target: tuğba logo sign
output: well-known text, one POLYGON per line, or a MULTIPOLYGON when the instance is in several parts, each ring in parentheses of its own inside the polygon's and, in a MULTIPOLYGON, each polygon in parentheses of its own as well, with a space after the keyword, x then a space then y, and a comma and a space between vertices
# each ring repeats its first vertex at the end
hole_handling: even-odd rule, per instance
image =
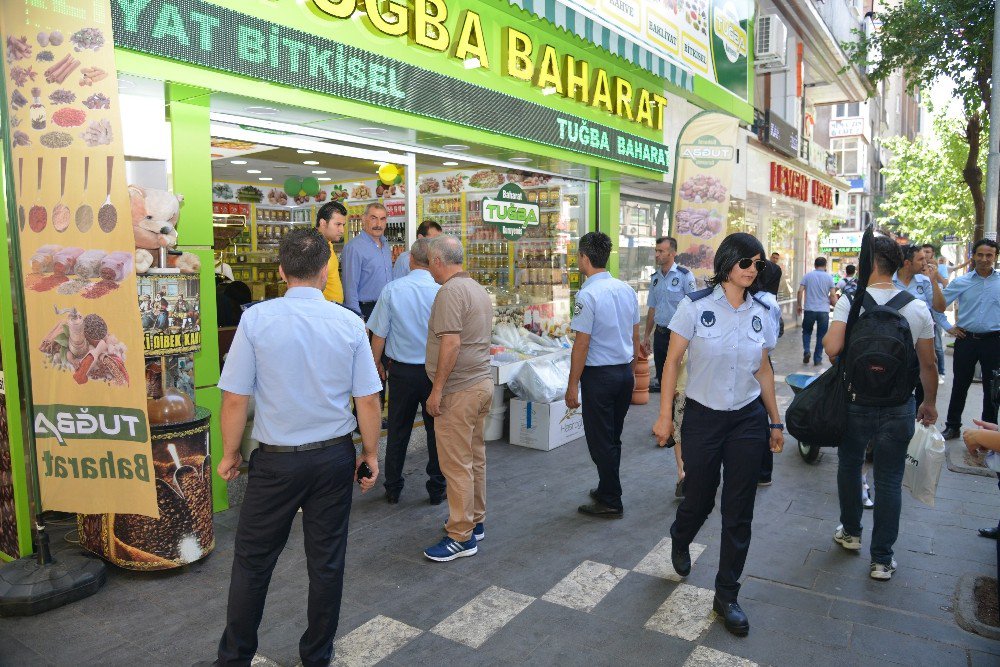
POLYGON ((504 238, 515 241, 522 237, 526 226, 537 226, 539 222, 539 205, 527 203, 527 198, 522 188, 515 183, 508 183, 501 188, 496 199, 486 197, 483 201, 483 221, 497 227, 504 238))

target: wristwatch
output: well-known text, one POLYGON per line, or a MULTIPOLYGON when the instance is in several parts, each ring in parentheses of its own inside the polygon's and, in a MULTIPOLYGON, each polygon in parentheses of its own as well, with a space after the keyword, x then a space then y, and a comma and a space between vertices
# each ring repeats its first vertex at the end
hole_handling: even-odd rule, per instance
POLYGON ((769 424, 769 429, 777 429, 781 431, 784 431, 784 424, 780 423, 773 423, 769 424))

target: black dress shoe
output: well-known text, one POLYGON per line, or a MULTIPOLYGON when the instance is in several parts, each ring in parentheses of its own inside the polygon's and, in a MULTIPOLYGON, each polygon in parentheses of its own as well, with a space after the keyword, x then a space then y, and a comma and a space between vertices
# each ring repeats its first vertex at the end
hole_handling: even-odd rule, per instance
POLYGON ((688 546, 681 548, 677 546, 677 542, 672 540, 671 551, 671 559, 673 568, 678 575, 685 577, 689 575, 691 570, 691 560, 688 546))
POLYGON ((600 503, 600 498, 598 494, 598 488, 594 488, 589 490, 589 497, 595 501, 600 503))
POLYGON ((660 393, 661 389, 659 385, 654 385, 656 386, 650 386, 648 390, 650 394, 651 393, 660 393))
POLYGON ((447 491, 438 496, 429 496, 429 505, 436 506, 442 504, 443 501, 447 499, 447 491))
POLYGON ((613 519, 619 519, 623 517, 623 510, 611 507, 596 501, 593 503, 582 505, 577 508, 580 513, 595 517, 613 519))
POLYGON ((400 492, 395 492, 387 491, 385 495, 386 500, 390 504, 398 504, 400 496, 400 492))
POLYGON ((959 438, 961 434, 960 429, 953 427, 947 427, 942 433, 942 437, 946 440, 950 440, 959 438))
POLYGON ((1000 534, 1000 528, 996 527, 990 528, 982 528, 978 530, 979 536, 995 540, 998 539, 998 534, 1000 534))
POLYGON ((726 629, 736 636, 745 637, 749 632, 749 623, 748 618, 737 602, 723 602, 716 596, 713 601, 713 609, 724 621, 726 629))

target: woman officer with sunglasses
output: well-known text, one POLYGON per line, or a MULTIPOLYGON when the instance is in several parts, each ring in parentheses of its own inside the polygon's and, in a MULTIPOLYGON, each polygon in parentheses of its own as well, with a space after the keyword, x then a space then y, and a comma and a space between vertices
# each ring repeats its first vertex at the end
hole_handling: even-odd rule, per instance
POLYGON ((691 566, 689 547, 713 508, 722 470, 722 544, 713 605, 730 632, 743 637, 749 632, 749 621, 737 602, 739 583, 749 548, 754 502, 762 461, 767 445, 775 454, 783 449, 783 430, 776 402, 773 371, 767 357, 778 339, 768 307, 754 296, 765 266, 763 248, 756 238, 744 232, 727 235, 716 253, 710 287, 687 295, 670 321, 671 338, 663 374, 660 413, 653 430, 659 442, 664 444, 673 431, 671 402, 682 356, 688 351, 688 384, 682 435, 685 446, 685 494, 671 529, 673 567, 680 576, 688 576, 691 566))

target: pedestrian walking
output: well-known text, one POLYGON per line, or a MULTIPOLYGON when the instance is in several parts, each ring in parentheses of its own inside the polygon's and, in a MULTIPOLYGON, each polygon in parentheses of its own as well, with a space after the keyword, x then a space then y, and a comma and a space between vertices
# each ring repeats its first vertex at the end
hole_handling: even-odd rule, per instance
MULTIPOLYGON (((848 403, 845 431, 838 450, 839 461, 837 479, 841 522, 832 539, 846 550, 860 551, 862 544, 862 468, 867 447, 871 441, 874 453, 872 469, 876 494, 870 550, 870 578, 889 581, 897 567, 892 548, 897 538, 901 504, 901 489, 907 450, 918 420, 927 425, 933 424, 937 417, 935 405, 937 382, 933 345, 933 322, 924 303, 894 286, 893 277, 902 266, 903 256, 898 244, 891 238, 879 236, 873 240, 873 266, 861 309, 862 315, 852 332, 852 345, 848 354, 846 371, 852 382, 852 400, 848 403), (915 387, 913 372, 918 364, 924 396, 923 402, 917 407, 912 394, 915 387), (894 365, 905 379, 903 385, 890 379, 894 365), (863 338, 865 342, 863 350, 853 343, 863 338), (888 359, 885 350, 900 350, 888 359), (867 311, 873 314, 866 322, 867 311)), ((851 298, 844 296, 837 301, 830 330, 824 340, 825 351, 832 359, 843 352, 851 298)))
POLYGON ((368 203, 363 216, 363 230, 346 244, 342 253, 343 273, 344 305, 367 321, 383 289, 392 280, 392 256, 391 245, 385 240, 384 235, 387 223, 387 210, 381 203, 368 203))
POLYGON ((822 340, 828 330, 830 307, 836 303, 837 296, 833 279, 827 271, 827 261, 825 257, 817 257, 814 262, 814 270, 802 276, 797 294, 797 312, 802 315, 803 364, 808 364, 811 352, 811 339, 813 328, 816 328, 816 344, 812 356, 814 365, 819 366, 822 362, 822 340))
POLYGON ((990 399, 994 372, 1000 367, 1000 275, 995 268, 998 246, 994 240, 981 239, 972 247, 975 270, 953 279, 943 291, 940 299, 935 299, 934 308, 942 313, 951 302, 958 301, 957 325, 950 331, 956 338, 954 349, 952 391, 943 435, 947 440, 959 437, 967 395, 977 363, 981 366, 983 395, 981 420, 985 422, 997 423, 998 408, 990 399))
POLYGON ((763 278, 760 282, 762 291, 768 292, 777 297, 779 293, 780 289, 783 272, 780 262, 781 258, 779 252, 772 252, 770 256, 770 263, 763 278))
POLYGON ((342 304, 344 300, 344 292, 340 274, 338 259, 333 244, 338 243, 343 239, 346 222, 347 210, 343 203, 331 201, 320 207, 316 216, 316 227, 328 242, 330 247, 330 256, 327 283, 323 290, 323 295, 327 300, 342 304))
POLYGON ((219 382, 223 393, 221 417, 224 454, 216 472, 227 482, 239 475, 240 449, 251 395, 256 403, 252 437, 260 443, 248 460, 248 483, 237 526, 225 629, 218 648, 217 665, 250 666, 258 645, 257 634, 272 573, 286 542, 293 519, 301 508, 306 560, 309 575, 308 626, 298 644, 303 666, 329 665, 339 618, 353 483, 357 477, 363 492, 372 488, 378 475, 379 391, 381 386, 361 319, 324 299, 322 289, 327 285, 330 245, 317 229, 293 230, 281 239, 278 252, 280 274, 290 287, 284 297, 261 303, 243 314, 219 382), (362 454, 356 458, 351 434, 357 424, 350 408, 351 396, 356 403, 362 438, 362 454), (364 465, 371 469, 370 476, 364 477, 364 465))
POLYGON ((568 408, 574 409, 581 406, 585 437, 591 457, 597 468, 599 483, 590 493, 592 502, 578 507, 580 513, 603 518, 619 518, 623 517, 622 488, 619 475, 622 442, 621 435, 634 388, 634 368, 640 352, 638 299, 634 289, 626 283, 612 277, 606 268, 612 248, 611 237, 601 232, 588 232, 579 241, 579 269, 586 279, 577 295, 571 327, 575 334, 571 358, 571 368, 565 399, 568 408))
MULTIPOLYGON (((943 320, 943 325, 950 328, 950 324, 945 316, 933 309, 934 296, 942 294, 940 284, 934 276, 928 277, 926 270, 926 255, 921 248, 912 244, 900 247, 903 260, 903 264, 893 276, 892 281, 895 288, 899 290, 908 292, 925 304, 934 321, 943 320)), ((915 392, 915 401, 918 406, 923 402, 923 388, 918 382, 915 392)), ((940 373, 941 363, 935 349, 935 359, 940 373)))
POLYGON ((434 300, 429 320, 426 353, 426 371, 432 382, 432 389, 426 404, 428 413, 433 417, 440 468, 446 480, 449 518, 445 526, 447 534, 440 542, 424 551, 426 557, 435 561, 448 561, 478 553, 477 543, 485 537, 486 494, 484 424, 492 401, 493 385, 489 370, 493 312, 492 300, 486 290, 462 270, 463 252, 461 242, 452 235, 441 235, 430 240, 429 269, 435 280, 441 287, 434 300))
MULTIPOLYGON (((410 272, 410 259, 409 261, 411 250, 405 251, 398 256, 393 264, 392 276, 392 280, 396 280, 405 276, 410 272)), ((432 238, 442 233, 442 228, 440 224, 433 220, 428 219, 423 221, 418 227, 416 233, 417 239, 428 238, 432 238)))
POLYGON ((647 356, 652 353, 655 366, 656 386, 649 390, 654 393, 658 392, 670 337, 668 325, 680 301, 688 294, 696 290, 696 282, 694 274, 688 269, 676 263, 677 241, 671 237, 661 237, 656 239, 655 260, 658 267, 651 279, 647 300, 647 313, 645 329, 642 339, 642 347, 647 356), (651 343, 651 335, 655 327, 655 336, 651 343))
POLYGON ((429 271, 428 240, 420 237, 415 242, 407 256, 413 270, 386 286, 367 324, 372 334, 371 347, 380 376, 388 385, 388 426, 385 459, 385 494, 389 505, 398 503, 404 484, 402 472, 418 406, 422 411, 428 454, 426 487, 431 505, 439 505, 445 496, 445 480, 441 472, 438 460, 433 417, 427 410, 427 402, 431 392, 431 382, 426 372, 427 325, 435 298, 440 288, 429 271), (382 364, 383 353, 388 360, 388 367, 382 364))
POLYGON ((851 294, 852 295, 857 291, 857 277, 856 273, 857 269, 854 264, 848 264, 845 268, 845 276, 840 282, 838 286, 841 295, 851 294))
POLYGON ((691 571, 690 545, 714 507, 721 469, 724 465, 722 496, 722 541, 713 605, 730 632, 743 637, 749 632, 749 620, 738 603, 739 581, 748 553, 756 492, 766 441, 773 453, 783 450, 783 430, 776 403, 773 371, 767 359, 777 340, 768 307, 753 296, 765 266, 763 247, 753 235, 737 233, 727 236, 717 250, 709 286, 684 298, 670 324, 672 338, 667 358, 659 416, 653 431, 660 442, 665 442, 674 430, 670 398, 674 392, 682 354, 688 353, 687 395, 683 425, 685 493, 671 528, 671 560, 676 573, 685 578, 691 571))

